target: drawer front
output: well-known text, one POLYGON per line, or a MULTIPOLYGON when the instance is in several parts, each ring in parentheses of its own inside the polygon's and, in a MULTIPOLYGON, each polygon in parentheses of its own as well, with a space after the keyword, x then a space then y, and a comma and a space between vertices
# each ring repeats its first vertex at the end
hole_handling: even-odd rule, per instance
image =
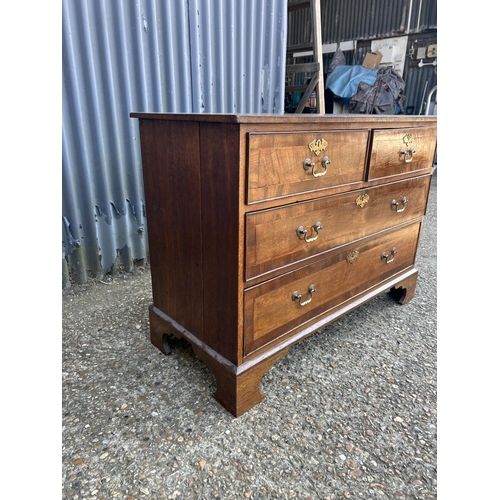
POLYGON ((415 172, 431 168, 433 164, 437 137, 437 129, 430 127, 381 130, 373 131, 373 140, 370 157, 368 179, 385 178, 406 173, 415 172))
POLYGON ((246 276, 247 280, 348 243, 423 215, 425 211, 431 177, 425 176, 377 187, 336 195, 278 208, 246 214, 246 276))
POLYGON ((365 130, 358 131, 330 131, 282 133, 249 133, 249 141, 247 203, 284 197, 290 195, 350 184, 363 181, 369 132, 365 130))
POLYGON ((291 333, 305 323, 331 310, 395 274, 414 264, 421 221, 385 232, 359 242, 359 246, 351 245, 343 251, 308 266, 248 289, 244 293, 244 333, 245 355, 284 335, 291 333))

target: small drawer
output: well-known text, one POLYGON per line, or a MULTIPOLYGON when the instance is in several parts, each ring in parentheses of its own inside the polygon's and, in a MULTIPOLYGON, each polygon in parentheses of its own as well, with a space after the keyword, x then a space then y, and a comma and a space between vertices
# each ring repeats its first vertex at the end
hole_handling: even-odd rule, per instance
POLYGON ((315 200, 246 214, 246 245, 245 276, 246 280, 265 274, 380 231, 424 215, 426 206, 431 177, 424 176, 380 186, 321 198, 315 200))
POLYGON ((290 195, 335 187, 363 181, 369 132, 364 129, 359 131, 331 131, 280 133, 249 133, 249 144, 247 202, 252 203, 265 200, 285 197, 290 195))
POLYGON ((369 169, 368 180, 371 180, 427 170, 432 167, 435 153, 437 137, 437 128, 427 127, 416 128, 379 130, 373 131, 373 139, 369 163, 369 169))
POLYGON ((414 264, 421 223, 421 220, 361 241, 358 245, 351 245, 341 252, 293 272, 268 281, 244 291, 244 349, 246 355, 274 340, 293 333, 301 326, 339 306, 414 264))

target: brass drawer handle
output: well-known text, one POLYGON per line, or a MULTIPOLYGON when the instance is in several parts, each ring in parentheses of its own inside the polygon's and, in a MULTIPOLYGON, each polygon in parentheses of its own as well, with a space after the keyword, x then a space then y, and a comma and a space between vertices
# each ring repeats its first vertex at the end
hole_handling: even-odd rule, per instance
POLYGON ((312 298, 312 294, 316 291, 314 284, 311 284, 308 290, 308 293, 310 297, 306 300, 302 302, 302 295, 297 292, 297 291, 293 292, 292 297, 292 301, 294 301, 298 300, 300 305, 300 306, 304 306, 311 302, 312 298))
POLYGON ((400 158, 400 160, 402 156, 404 160, 407 163, 411 162, 413 159, 413 154, 416 152, 414 148, 411 148, 407 150, 401 149, 399 153, 400 158))
POLYGON ((397 208, 399 207, 399 203, 395 200, 392 200, 391 205, 398 213, 404 211, 408 202, 408 199, 405 197, 404 196, 401 200, 402 208, 397 208))
POLYGON ((328 166, 331 162, 327 156, 325 156, 322 160, 322 166, 324 170, 325 171, 319 172, 315 172, 315 168, 316 164, 312 162, 310 158, 306 158, 303 163, 303 167, 307 172, 311 167, 312 169, 312 173, 314 177, 319 177, 325 175, 327 171, 328 166))
POLYGON ((304 241, 307 242, 311 242, 316 240, 319 236, 319 232, 322 228, 321 222, 317 222, 313 227, 314 231, 316 232, 316 236, 314 237, 309 237, 308 239, 307 235, 308 231, 302 225, 297 228, 296 233, 300 239, 302 235, 303 237, 304 235, 304 241))
POLYGON ((382 253, 381 258, 381 259, 386 261, 386 264, 388 264, 394 261, 395 256, 397 252, 397 249, 394 247, 391 251, 392 258, 389 258, 389 254, 388 256, 385 252, 382 253))

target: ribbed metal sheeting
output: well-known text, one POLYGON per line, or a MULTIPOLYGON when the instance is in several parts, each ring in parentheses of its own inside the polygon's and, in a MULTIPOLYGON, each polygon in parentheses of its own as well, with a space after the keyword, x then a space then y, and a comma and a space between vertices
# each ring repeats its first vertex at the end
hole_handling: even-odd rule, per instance
POLYGON ((62 153, 63 175, 62 238, 63 286, 68 287, 72 282, 85 283, 91 277, 101 278, 118 264, 128 266, 148 258, 146 211, 144 199, 138 121, 129 117, 130 111, 167 112, 197 112, 282 113, 284 109, 284 85, 287 33, 287 0, 139 0, 135 1, 95 0, 63 0, 62 39, 63 107, 62 153))
MULTIPOLYGON (((355 40, 365 40, 402 35, 437 28, 437 13, 436 0, 320 0, 321 10, 322 38, 324 44, 355 40)), ((310 9, 301 9, 289 12, 288 23, 289 36, 288 45, 296 45, 312 43, 310 9)))
MULTIPOLYGON (((431 91, 437 84, 437 66, 427 65, 428 66, 410 68, 407 73, 405 81, 405 90, 406 100, 404 104, 407 114, 415 115, 426 114, 426 107, 429 106, 428 98, 431 91)), ((431 100, 437 102, 437 91, 431 96, 431 100)))

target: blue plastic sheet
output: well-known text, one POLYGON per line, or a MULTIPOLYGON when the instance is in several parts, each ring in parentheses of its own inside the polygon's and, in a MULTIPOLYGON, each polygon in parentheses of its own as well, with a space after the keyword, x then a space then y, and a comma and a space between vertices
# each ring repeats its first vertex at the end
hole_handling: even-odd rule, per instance
POLYGON ((366 83, 370 85, 374 85, 377 77, 378 69, 369 69, 359 65, 350 66, 342 65, 334 68, 332 72, 328 75, 325 86, 333 92, 337 96, 345 98, 350 98, 356 93, 360 82, 366 83))

